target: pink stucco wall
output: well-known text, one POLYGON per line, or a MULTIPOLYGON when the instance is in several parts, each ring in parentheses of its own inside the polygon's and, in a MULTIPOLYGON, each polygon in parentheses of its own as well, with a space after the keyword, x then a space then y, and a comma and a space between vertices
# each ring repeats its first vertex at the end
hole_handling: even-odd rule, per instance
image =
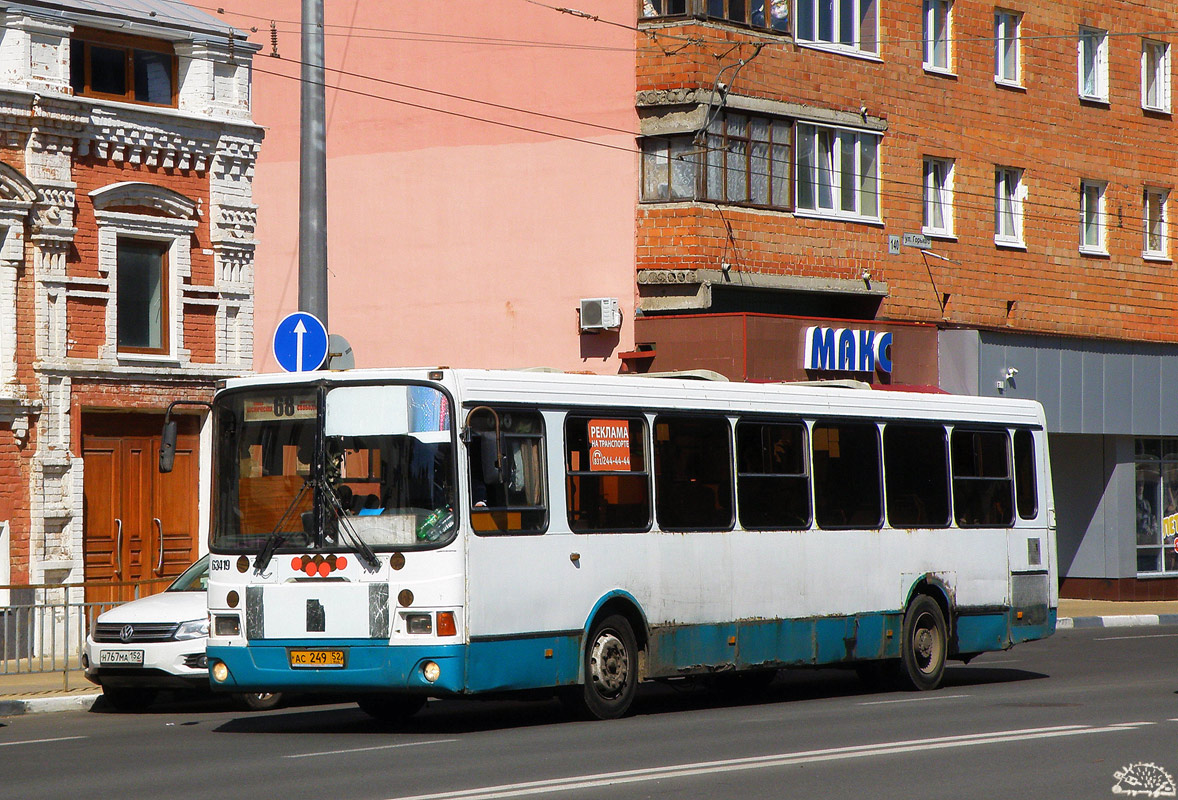
MULTIPOLYGON (((542 365, 565 369, 617 372, 617 353, 633 348, 635 194, 637 190, 634 31, 628 28, 579 18, 522 0, 499 0, 474 6, 423 2, 372 3, 336 0, 326 3, 329 296, 329 328, 352 343, 358 366, 429 365, 504 367, 542 365), (624 313, 621 334, 582 335, 577 328, 578 299, 584 297, 618 297, 624 313)), ((270 340, 276 323, 298 303, 299 0, 242 0, 224 19, 240 28, 259 27, 250 40, 266 46, 254 59, 253 113, 267 131, 253 186, 259 214, 256 278, 255 369, 276 370, 270 340), (270 19, 277 21, 279 58, 270 58, 270 19)), ((632 0, 591 0, 577 6, 587 13, 632 27, 635 13, 632 0)))

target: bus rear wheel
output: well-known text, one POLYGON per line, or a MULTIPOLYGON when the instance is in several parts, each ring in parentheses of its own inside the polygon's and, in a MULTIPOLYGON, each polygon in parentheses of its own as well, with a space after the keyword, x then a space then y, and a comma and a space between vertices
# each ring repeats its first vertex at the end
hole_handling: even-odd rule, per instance
POLYGON ((629 622, 623 615, 612 615, 595 623, 590 631, 584 657, 585 682, 579 695, 573 698, 575 709, 585 716, 598 719, 613 719, 623 716, 629 708, 636 694, 638 679, 638 649, 635 635, 629 622))
POLYGON ((904 617, 901 651, 901 665, 903 677, 912 688, 919 690, 932 690, 939 686, 943 677, 948 647, 947 626, 940 605, 928 595, 919 595, 913 599, 904 617))
POLYGON ((400 724, 406 721, 420 710, 426 703, 426 698, 421 696, 382 694, 361 697, 357 701, 359 708, 370 716, 382 722, 390 724, 400 724))

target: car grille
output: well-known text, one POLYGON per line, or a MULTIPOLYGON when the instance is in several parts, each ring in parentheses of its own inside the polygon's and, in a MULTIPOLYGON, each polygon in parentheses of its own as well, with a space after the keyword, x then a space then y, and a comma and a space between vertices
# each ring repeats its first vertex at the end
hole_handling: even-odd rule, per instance
POLYGON ((93 635, 94 641, 104 643, 139 643, 160 642, 172 640, 179 626, 178 623, 98 623, 94 626, 93 635), (124 637, 124 629, 129 629, 131 636, 124 637))

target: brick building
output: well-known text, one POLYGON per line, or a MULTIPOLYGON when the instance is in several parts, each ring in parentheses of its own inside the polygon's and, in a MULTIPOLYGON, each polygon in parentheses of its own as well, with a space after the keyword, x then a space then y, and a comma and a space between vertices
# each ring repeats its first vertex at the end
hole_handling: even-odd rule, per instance
POLYGON ((177 471, 162 477, 155 470, 163 412, 174 399, 210 399, 215 379, 249 370, 252 361, 253 261, 255 214, 252 177, 262 133, 250 116, 250 61, 256 48, 226 24, 172 0, 98 3, 81 0, 31 1, 4 8, 0 49, 0 473, 0 583, 77 583, 81 581, 140 581, 174 575, 191 561, 207 518, 207 438, 200 413, 182 417, 177 471))
POLYGON ((955 392, 1035 398, 1046 406, 1052 439, 1063 592, 1077 597, 1178 598, 1178 401, 1168 389, 1178 377, 1178 296, 1170 222, 1178 140, 1171 109, 1171 47, 1178 9, 1163 2, 984 3, 973 0, 793 0, 648 0, 639 4, 637 91, 643 165, 637 219, 638 352, 629 356, 638 369, 707 367, 754 380, 847 374, 879 382, 931 384, 955 392), (870 360, 844 365, 814 349, 814 327, 891 336, 889 373, 870 360))

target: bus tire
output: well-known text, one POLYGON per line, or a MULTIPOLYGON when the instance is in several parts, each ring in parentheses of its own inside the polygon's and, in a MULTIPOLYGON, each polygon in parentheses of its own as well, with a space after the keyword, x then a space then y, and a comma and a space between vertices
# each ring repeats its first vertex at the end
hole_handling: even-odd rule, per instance
POLYGON ((261 692, 255 693, 239 693, 232 697, 240 709, 251 711, 261 711, 274 709, 283 702, 283 693, 261 692))
POLYGON ((357 701, 359 708, 373 718, 387 724, 400 724, 406 721, 423 708, 426 703, 426 698, 422 696, 387 694, 379 694, 360 697, 357 701))
POLYGON ((904 618, 901 648, 901 675, 911 687, 917 690, 932 690, 939 686, 943 677, 948 647, 947 625, 940 605, 930 596, 921 594, 915 597, 909 606, 904 618))
POLYGON ((636 694, 638 679, 638 648, 633 630, 628 620, 623 615, 612 615, 596 622, 591 628, 584 654, 584 669, 585 681, 575 706, 587 717, 603 720, 621 717, 627 712, 636 694))

